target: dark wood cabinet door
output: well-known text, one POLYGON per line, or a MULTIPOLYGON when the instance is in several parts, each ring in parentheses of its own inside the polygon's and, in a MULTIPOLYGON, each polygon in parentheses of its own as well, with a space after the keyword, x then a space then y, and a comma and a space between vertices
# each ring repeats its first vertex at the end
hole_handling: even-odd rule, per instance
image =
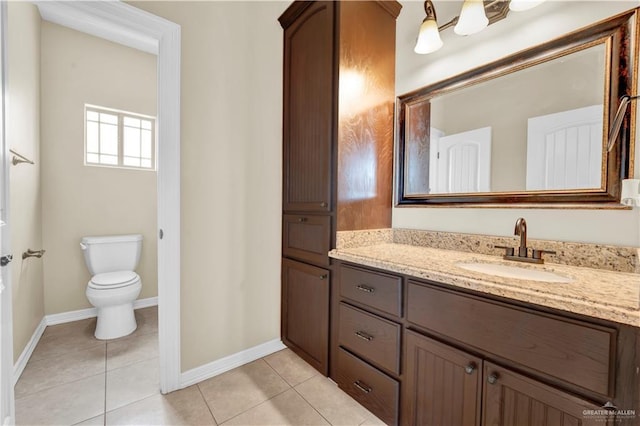
POLYGON ((579 398, 516 373, 485 361, 484 370, 483 425, 488 426, 569 426, 592 425, 605 425, 609 423, 606 418, 591 414, 587 410, 595 410, 604 411, 601 406, 579 398))
POLYGON ((429 425, 438 426, 446 425, 467 426, 476 426, 480 424, 480 417, 482 378, 482 360, 474 356, 411 331, 407 330, 405 334, 405 375, 403 383, 403 424, 425 426, 429 425))
POLYGON ((308 211, 327 212, 331 210, 331 158, 333 134, 334 88, 333 44, 334 24, 334 4, 330 2, 316 2, 305 9, 295 22, 284 30, 284 108, 283 139, 283 210, 288 211, 308 211))
POLYGON ((330 274, 328 270, 287 259, 283 259, 282 270, 282 282, 283 286, 282 303, 282 333, 284 342, 306 361, 326 376, 328 371, 330 274))

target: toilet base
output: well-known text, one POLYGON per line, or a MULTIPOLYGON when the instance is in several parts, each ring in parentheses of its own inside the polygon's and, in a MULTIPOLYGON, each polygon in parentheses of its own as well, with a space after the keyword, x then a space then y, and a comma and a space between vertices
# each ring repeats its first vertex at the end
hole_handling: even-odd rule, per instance
POLYGON ((94 334, 97 339, 103 340, 114 339, 128 335, 132 333, 136 330, 137 326, 132 303, 98 308, 98 312, 96 329, 94 334))

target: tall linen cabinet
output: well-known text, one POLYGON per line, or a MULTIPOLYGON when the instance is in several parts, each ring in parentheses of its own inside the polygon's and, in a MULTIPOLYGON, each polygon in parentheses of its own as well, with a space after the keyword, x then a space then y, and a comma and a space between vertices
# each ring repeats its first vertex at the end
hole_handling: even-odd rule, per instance
POLYGON ((395 59, 395 24, 402 5, 394 1, 368 1, 316 2, 296 1, 278 18, 284 30, 283 180, 282 297, 282 339, 287 346, 325 375, 330 374, 330 347, 332 315, 331 310, 333 264, 326 253, 336 245, 336 232, 387 228, 391 227, 395 59))

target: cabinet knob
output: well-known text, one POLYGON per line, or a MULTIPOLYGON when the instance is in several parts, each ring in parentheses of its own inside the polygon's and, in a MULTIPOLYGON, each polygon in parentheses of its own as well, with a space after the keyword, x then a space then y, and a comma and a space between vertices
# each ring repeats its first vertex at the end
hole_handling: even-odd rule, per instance
POLYGON ((300 217, 299 219, 298 217, 298 222, 301 222, 302 223, 307 221, 307 218, 305 217, 300 217))
POLYGON ((487 379, 488 383, 493 384, 494 384, 497 382, 498 378, 499 377, 497 373, 493 373, 489 375, 487 379))
POLYGON ((321 208, 322 206, 323 208, 328 206, 329 205, 325 202, 321 202, 320 204, 321 208))
POLYGON ((353 384, 360 390, 365 393, 367 394, 371 392, 372 390, 372 388, 367 385, 359 380, 356 380, 353 384))
POLYGON ((470 362, 466 367, 465 365, 465 372, 468 374, 472 374, 476 369, 476 365, 474 362, 470 362))
POLYGON ((320 275, 319 278, 320 280, 324 280, 327 279, 328 275, 326 274, 322 274, 324 275, 320 275))

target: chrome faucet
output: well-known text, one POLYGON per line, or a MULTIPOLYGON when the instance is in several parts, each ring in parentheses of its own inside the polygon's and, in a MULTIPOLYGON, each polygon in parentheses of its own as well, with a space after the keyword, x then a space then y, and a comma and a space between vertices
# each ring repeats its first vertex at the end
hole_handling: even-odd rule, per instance
POLYGON ((529 250, 527 246, 527 224, 524 218, 521 217, 516 220, 514 231, 514 235, 520 236, 520 244, 516 251, 513 247, 499 246, 493 246, 496 248, 500 248, 505 249, 505 255, 502 257, 507 260, 512 260, 533 263, 544 263, 542 257, 543 253, 556 254, 554 251, 541 250, 533 248, 531 257, 529 257, 529 250))
POLYGON ((520 236, 520 244, 518 252, 518 256, 523 257, 527 257, 528 253, 528 249, 526 245, 527 241, 527 227, 526 220, 521 217, 517 219, 515 224, 514 235, 520 236))

